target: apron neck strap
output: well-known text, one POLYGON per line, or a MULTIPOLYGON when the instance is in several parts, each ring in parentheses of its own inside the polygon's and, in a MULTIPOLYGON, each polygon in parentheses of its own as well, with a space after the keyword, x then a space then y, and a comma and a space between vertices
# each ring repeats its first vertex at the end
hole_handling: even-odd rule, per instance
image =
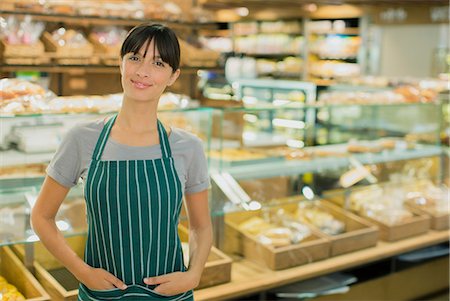
POLYGON ((172 156, 171 150, 169 142, 167 133, 163 125, 162 124, 158 118, 157 124, 158 122, 158 129, 159 139, 162 155, 163 158, 168 158, 172 156))
MULTIPOLYGON (((93 160, 100 160, 107 142, 110 132, 115 121, 118 115, 116 114, 110 118, 104 126, 97 141, 92 157, 93 160)), ((159 137, 159 141, 163 158, 168 158, 172 156, 171 151, 170 145, 168 140, 168 136, 166 131, 162 124, 158 118, 157 123, 159 137)))

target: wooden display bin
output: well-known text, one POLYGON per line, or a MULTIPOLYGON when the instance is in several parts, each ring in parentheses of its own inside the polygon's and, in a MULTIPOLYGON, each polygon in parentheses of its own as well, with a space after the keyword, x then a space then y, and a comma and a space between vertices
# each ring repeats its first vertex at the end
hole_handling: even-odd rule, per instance
MULTIPOLYGON (((34 249, 35 261, 33 265, 35 270, 36 277, 54 301, 73 301, 77 300, 79 283, 77 279, 52 256, 42 244, 39 242, 34 244, 34 249)), ((232 260, 227 256, 217 249, 213 247, 210 254, 200 281, 199 288, 211 286, 227 282, 229 282, 231 277, 231 266, 232 260)), ((79 257, 84 258, 84 250, 87 237, 83 235, 66 238, 71 248, 76 252, 79 257)), ((24 260, 24 249, 23 245, 15 245, 14 250, 21 259, 24 260)), ((186 228, 180 227, 179 232, 181 241, 187 240, 188 233, 186 228)))
POLYGON ((239 225, 243 222, 255 216, 262 216, 262 210, 250 211, 231 213, 225 216, 226 229, 225 230, 225 238, 226 244, 225 248, 228 252, 245 256, 247 259, 266 266, 273 270, 279 270, 293 267, 327 258, 329 257, 331 244, 322 234, 312 229, 311 235, 299 243, 281 247, 277 247, 262 244, 256 237, 248 233, 243 232, 239 229, 239 225))
MULTIPOLYGON (((78 294, 78 280, 54 258, 40 242, 34 243, 34 256, 35 260, 33 265, 36 277, 51 297, 51 301, 73 301, 77 300, 78 294)), ((71 248, 82 258, 84 257, 85 236, 75 236, 66 239, 71 248)), ((23 245, 15 245, 13 248, 17 255, 23 260, 25 251, 23 245)))
POLYGON ((420 212, 425 215, 428 215, 430 218, 431 229, 436 230, 444 230, 449 229, 450 218, 450 214, 448 213, 439 213, 429 209, 423 206, 421 206, 412 202, 407 202, 407 205, 414 209, 415 210, 420 212))
MULTIPOLYGON (((391 242, 418 235, 428 232, 430 228, 430 217, 420 211, 413 208, 408 209, 414 216, 401 223, 393 225, 388 225, 375 219, 366 216, 362 216, 357 213, 360 217, 378 226, 380 230, 380 239, 391 242)), ((325 198, 331 201, 339 206, 346 206, 343 194, 341 195, 337 194, 334 192, 329 194, 325 194, 325 198)))
POLYGON ((119 59, 120 57, 121 44, 120 43, 114 46, 110 46, 100 43, 97 38, 96 39, 92 33, 91 33, 88 38, 89 42, 93 45, 94 49, 94 55, 97 56, 102 64, 110 66, 118 66, 120 61, 119 59))
POLYGON ((10 44, 4 41, 0 41, 0 56, 5 64, 20 64, 24 65, 43 64, 50 62, 50 58, 44 55, 44 45, 39 39, 36 43, 28 45, 21 44, 13 45, 15 44, 10 44))
POLYGON ((9 247, 2 247, 0 250, 0 275, 4 277, 9 283, 15 286, 22 295, 29 301, 43 301, 50 300, 49 296, 44 289, 34 277, 26 268, 17 256, 13 252, 9 247))
MULTIPOLYGON (((379 232, 378 227, 364 219, 356 215, 342 209, 325 200, 317 201, 317 207, 321 210, 330 214, 335 218, 345 224, 345 232, 337 235, 332 235, 324 234, 331 242, 331 252, 330 256, 335 256, 363 249, 376 246, 378 240, 379 232)), ((297 205, 295 204, 288 205, 294 210, 289 212, 295 212, 297 205)))
POLYGON ((181 66, 200 67, 213 67, 217 66, 217 61, 220 57, 220 53, 216 51, 205 49, 198 48, 190 44, 182 39, 179 39, 181 56, 181 66))
POLYGON ((49 32, 44 32, 42 36, 42 40, 45 46, 45 49, 54 55, 54 57, 57 63, 63 65, 77 65, 94 64, 98 63, 98 58, 94 57, 94 49, 93 45, 88 42, 84 45, 80 47, 73 47, 69 45, 61 46, 56 43, 49 32))
MULTIPOLYGON (((204 269, 201 277, 199 285, 196 289, 204 288, 228 282, 231 280, 231 273, 232 259, 218 249, 214 247, 212 247, 204 269)), ((183 242, 188 242, 188 229, 180 225, 179 230, 180 240, 183 242)))

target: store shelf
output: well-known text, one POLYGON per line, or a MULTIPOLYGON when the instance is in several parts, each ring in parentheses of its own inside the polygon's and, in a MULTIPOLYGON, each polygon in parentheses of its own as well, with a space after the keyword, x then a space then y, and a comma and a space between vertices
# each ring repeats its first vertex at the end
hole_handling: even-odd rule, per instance
POLYGON ((390 257, 414 250, 448 241, 450 237, 450 230, 444 231, 431 231, 424 235, 419 236, 391 243, 381 242, 375 247, 334 257, 321 261, 279 271, 273 271, 246 260, 233 263, 231 282, 225 284, 194 291, 195 300, 226 300, 232 298, 237 298, 295 282, 343 270, 390 257))
POLYGON ((105 17, 84 15, 70 14, 46 13, 27 11, 16 11, 0 10, 0 15, 6 15, 23 16, 28 15, 32 16, 34 20, 49 22, 60 22, 77 24, 82 25, 109 25, 113 24, 117 25, 132 26, 147 22, 160 23, 168 24, 174 26, 193 26, 216 25, 216 22, 191 22, 172 20, 172 21, 156 19, 142 18, 126 18, 106 16, 105 17))
POLYGON ((2 151, 1 153, 0 168, 5 167, 17 165, 31 164, 48 163, 51 159, 55 152, 43 153, 26 153, 20 152, 16 150, 8 150, 6 151, 2 151))
MULTIPOLYGON (((266 178, 282 176, 295 175, 312 172, 315 173, 326 170, 343 168, 349 166, 350 163, 348 157, 326 157, 310 160, 288 160, 256 164, 251 165, 251 169, 248 165, 235 166, 222 169, 230 174, 236 179, 245 179, 266 178)), ((404 160, 416 159, 426 157, 438 156, 442 154, 442 147, 436 146, 418 145, 415 149, 409 150, 400 150, 386 151, 379 153, 355 154, 351 155, 362 164, 373 164, 404 160)), ((345 145, 334 145, 333 150, 341 148, 345 145)), ((329 147, 320 147, 324 149, 329 147)))
POLYGON ((318 35, 359 35, 360 33, 360 29, 358 28, 354 28, 350 27, 339 31, 333 30, 318 32, 311 32, 311 34, 318 35))
MULTIPOLYGON (((0 67, 1 70, 6 72, 25 71, 36 71, 54 73, 95 73, 120 73, 119 66, 90 65, 59 65, 55 64, 33 65, 21 65, 1 64, 0 67)), ((185 67, 181 66, 181 71, 184 73, 195 73, 199 70, 204 70, 220 72, 222 71, 222 68, 216 67, 185 67)))

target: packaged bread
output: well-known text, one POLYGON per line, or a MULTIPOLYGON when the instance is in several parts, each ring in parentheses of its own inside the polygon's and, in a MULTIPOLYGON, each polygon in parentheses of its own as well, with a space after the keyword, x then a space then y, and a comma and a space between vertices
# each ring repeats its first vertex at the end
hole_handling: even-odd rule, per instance
POLYGON ((274 227, 269 223, 267 222, 263 219, 259 217, 253 217, 239 224, 239 229, 244 232, 247 232, 253 235, 256 235, 265 230, 274 227))
POLYGON ((274 228, 270 228, 266 229, 260 233, 257 237, 258 240, 263 244, 267 245, 271 245, 275 247, 281 247, 286 246, 291 244, 292 232, 289 228, 283 227, 278 227, 274 228))
POLYGON ((330 235, 336 235, 345 232, 345 224, 339 220, 329 213, 318 208, 302 206, 298 206, 297 215, 302 219, 304 219, 318 228, 324 233, 330 235))

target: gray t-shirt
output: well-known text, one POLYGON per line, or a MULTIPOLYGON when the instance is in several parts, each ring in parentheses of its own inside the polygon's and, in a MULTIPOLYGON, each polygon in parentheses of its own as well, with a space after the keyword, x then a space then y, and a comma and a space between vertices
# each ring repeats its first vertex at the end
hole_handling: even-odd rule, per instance
MULTIPOLYGON (((52 178, 62 185, 70 188, 77 184, 80 178, 85 179, 92 157, 93 151, 104 125, 103 119, 89 122, 82 123, 72 128, 65 136, 47 169, 47 174, 52 178)), ((184 130, 176 128, 172 128, 169 138, 169 142, 174 160, 175 168, 178 174, 183 190, 186 194, 190 194, 202 191, 209 187, 209 177, 208 173, 207 162, 202 145, 202 141, 194 135, 184 130)), ((109 138, 104 149, 102 156, 102 160, 151 160, 161 158, 162 155, 160 145, 144 146, 130 146, 119 143, 109 138)))

